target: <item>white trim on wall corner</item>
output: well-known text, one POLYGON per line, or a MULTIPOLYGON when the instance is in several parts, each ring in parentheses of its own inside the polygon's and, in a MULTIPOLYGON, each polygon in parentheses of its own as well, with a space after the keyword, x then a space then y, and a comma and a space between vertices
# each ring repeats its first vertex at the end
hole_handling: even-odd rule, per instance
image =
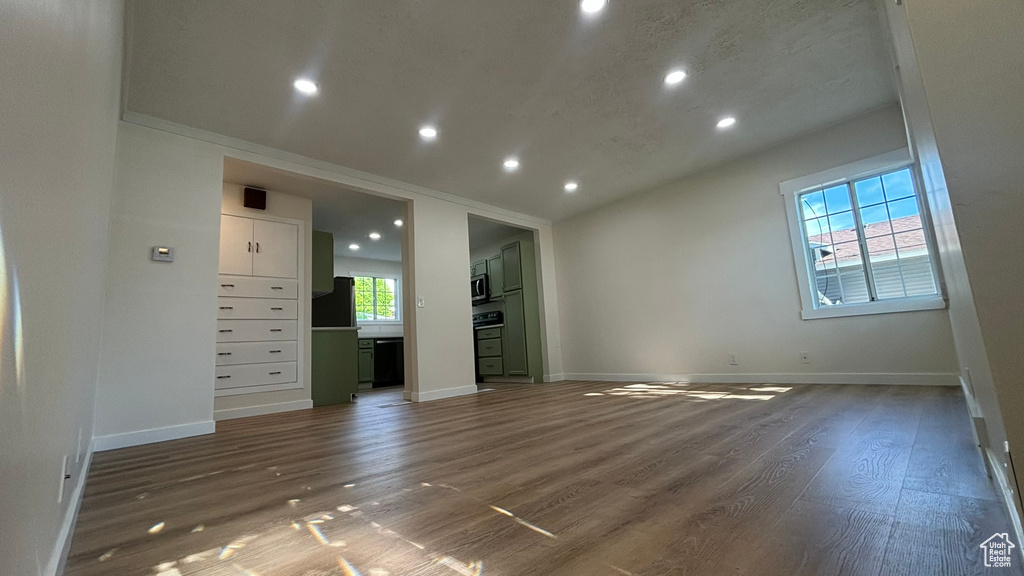
MULTIPOLYGON (((990 449, 985 449, 984 453, 997 484, 1003 504, 1011 521, 1012 527, 1018 544, 1024 543, 1024 527, 1015 502, 1016 497, 1008 479, 1000 462, 1001 457, 990 449)), ((1018 547, 1018 556, 1024 560, 1024 544, 1018 547)))
POLYGON ((663 381, 697 383, 774 384, 849 384, 872 385, 914 385, 959 386, 958 374, 952 373, 801 373, 789 374, 782 373, 688 374, 615 374, 593 373, 568 373, 563 376, 567 380, 586 380, 616 382, 654 382, 663 381))
POLYGON ((214 433, 216 424, 212 421, 207 421, 125 433, 102 436, 94 438, 94 451, 99 452, 134 446, 214 433))
POLYGON ((70 547, 73 533, 79 511, 84 494, 84 488, 89 472, 94 451, 95 441, 89 443, 89 447, 78 472, 79 476, 71 493, 68 507, 65 512, 63 521, 58 532, 52 553, 44 571, 42 572, 43 576, 58 576, 63 573, 70 547))
POLYGON ((300 400, 240 408, 214 410, 214 420, 217 421, 285 412, 313 408, 313 404, 312 400, 300 400))
POLYGON ((468 386, 456 387, 430 391, 424 393, 412 392, 410 396, 411 401, 416 402, 423 402, 443 399, 474 394, 478 393, 478 387, 475 385, 468 386))

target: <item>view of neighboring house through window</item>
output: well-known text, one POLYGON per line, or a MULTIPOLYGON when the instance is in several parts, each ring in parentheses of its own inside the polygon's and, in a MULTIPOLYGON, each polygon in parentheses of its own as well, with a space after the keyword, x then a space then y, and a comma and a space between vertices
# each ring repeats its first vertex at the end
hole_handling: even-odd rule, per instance
POLYGON ((806 246, 816 308, 907 298, 937 294, 934 266, 925 234, 918 200, 910 167, 872 177, 799 194, 797 198, 806 246))
POLYGON ((356 276, 355 281, 356 313, 356 321, 398 321, 399 317, 397 282, 396 278, 356 276))

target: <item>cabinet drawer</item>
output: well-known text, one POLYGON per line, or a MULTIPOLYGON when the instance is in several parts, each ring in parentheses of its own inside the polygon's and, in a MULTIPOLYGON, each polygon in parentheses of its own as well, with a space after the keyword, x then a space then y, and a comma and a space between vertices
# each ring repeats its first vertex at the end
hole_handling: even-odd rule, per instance
POLYGON ((358 339, 358 349, 370 349, 374 348, 374 339, 358 339))
POLYGON ((218 296, 253 298, 272 298, 297 299, 298 293, 298 280, 288 279, 242 276, 227 276, 221 275, 218 280, 218 296))
POLYGON ((217 320, 217 342, 247 342, 285 340, 295 340, 297 336, 297 320, 217 320))
POLYGON ((502 354, 502 343, 501 339, 492 339, 488 340, 480 340, 478 344, 478 355, 480 358, 491 357, 500 357, 502 354))
POLYGON ((481 340, 488 339, 493 339, 501 337, 501 328, 488 328, 486 329, 481 329, 477 330, 477 339, 481 340))
POLYGON ((479 372, 482 375, 502 375, 503 373, 502 361, 500 357, 496 358, 482 358, 478 360, 479 372))
POLYGON ((298 300, 227 297, 219 297, 218 302, 218 319, 297 319, 298 300))
POLYGON ((283 342, 261 342, 227 343, 218 344, 216 362, 218 366, 246 364, 284 362, 297 361, 297 341, 285 341, 283 342))
POLYGON ((215 389, 219 390, 252 386, 256 386, 294 382, 297 380, 297 364, 293 362, 282 362, 280 363, 256 364, 229 366, 217 366, 216 371, 215 389))

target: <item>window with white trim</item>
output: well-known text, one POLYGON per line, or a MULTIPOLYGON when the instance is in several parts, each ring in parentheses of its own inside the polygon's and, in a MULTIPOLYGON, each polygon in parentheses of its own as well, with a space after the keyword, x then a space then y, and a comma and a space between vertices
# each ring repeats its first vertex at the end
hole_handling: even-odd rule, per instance
POLYGON ((394 277, 378 276, 355 276, 356 322, 395 322, 400 321, 400 302, 398 284, 398 279, 394 277))
MULTIPOLYGON (((801 279, 805 318, 866 314, 944 307, 939 291, 934 254, 922 214, 921 200, 917 191, 912 164, 905 160, 894 165, 884 165, 888 155, 846 167, 849 175, 806 186, 807 180, 784 183, 782 187, 787 200, 798 275, 801 279)), ((816 176, 836 176, 844 169, 816 176)))

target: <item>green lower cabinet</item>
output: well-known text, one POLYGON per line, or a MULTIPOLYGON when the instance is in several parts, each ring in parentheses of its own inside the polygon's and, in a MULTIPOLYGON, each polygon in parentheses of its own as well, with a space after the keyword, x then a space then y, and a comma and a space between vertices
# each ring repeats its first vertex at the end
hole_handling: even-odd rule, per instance
POLYGON ((478 360, 478 370, 481 376, 486 376, 490 375, 495 376, 500 376, 503 374, 502 357, 495 357, 493 358, 482 358, 478 360))
POLYGON ((360 384, 367 383, 372 383, 374 380, 374 350, 371 348, 365 348, 361 347, 358 351, 358 381, 360 384))
POLYGON ((504 311, 505 337, 503 343, 503 355, 505 374, 509 376, 525 376, 529 374, 523 292, 520 290, 504 293, 505 313, 504 311))
POLYGON ((353 331, 325 331, 313 330, 311 340, 311 354, 312 358, 311 375, 311 395, 314 406, 320 406, 347 403, 351 402, 352 395, 358 392, 357 371, 357 334, 353 331))

